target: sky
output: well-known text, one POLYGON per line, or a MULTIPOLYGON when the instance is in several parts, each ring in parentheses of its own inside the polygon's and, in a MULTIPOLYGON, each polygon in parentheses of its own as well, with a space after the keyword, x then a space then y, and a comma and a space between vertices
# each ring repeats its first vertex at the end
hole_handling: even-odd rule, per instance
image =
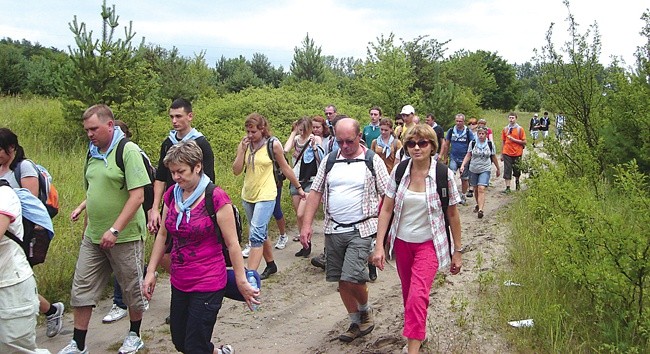
MULTIPOLYGON (((143 36, 146 43, 156 44, 168 49, 175 47, 186 57, 205 51, 207 62, 212 68, 222 55, 229 59, 243 54, 249 60, 255 52, 264 53, 273 65, 289 69, 295 48, 300 46, 307 33, 321 47, 323 56, 366 58, 368 43, 377 41, 378 37, 394 33, 396 39, 408 41, 423 35, 441 42, 448 41, 446 56, 462 49, 471 51, 480 50, 495 52, 510 63, 523 63, 533 58, 533 49, 540 49, 546 44, 545 37, 551 23, 555 23, 553 41, 558 48, 567 40, 567 20, 568 10, 561 0, 457 0, 377 1, 355 0, 289 0, 267 1, 245 0, 232 1, 182 0, 108 0, 107 5, 115 5, 121 24, 115 34, 123 38, 124 28, 131 21, 139 43, 143 36)), ((64 50, 74 45, 74 37, 68 26, 76 14, 78 22, 85 22, 96 38, 101 34, 101 0, 0 0, 0 38, 23 39, 64 50)), ((601 62, 608 64, 612 55, 622 58, 627 65, 633 65, 636 48, 644 44, 644 38, 639 34, 644 24, 640 17, 650 6, 647 0, 625 0, 611 1, 571 0, 570 7, 582 33, 597 22, 602 42, 601 62)))

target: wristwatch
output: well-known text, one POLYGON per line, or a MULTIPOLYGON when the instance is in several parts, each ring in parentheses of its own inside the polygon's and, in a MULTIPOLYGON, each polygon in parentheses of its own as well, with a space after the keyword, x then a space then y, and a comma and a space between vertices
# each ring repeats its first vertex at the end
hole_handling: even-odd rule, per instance
POLYGON ((108 230, 116 237, 118 237, 119 233, 119 230, 116 229, 112 227, 108 230))

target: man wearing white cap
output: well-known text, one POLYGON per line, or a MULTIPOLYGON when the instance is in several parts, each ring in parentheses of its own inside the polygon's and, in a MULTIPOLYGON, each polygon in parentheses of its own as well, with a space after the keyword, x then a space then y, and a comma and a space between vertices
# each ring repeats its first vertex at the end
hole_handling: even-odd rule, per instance
POLYGON ((413 120, 415 113, 413 106, 409 105, 404 105, 401 111, 401 117, 404 122, 404 126, 398 126, 395 132, 396 136, 402 141, 407 132, 415 126, 415 122, 413 120))
POLYGON ((531 133, 533 140, 533 147, 535 147, 535 143, 539 136, 539 130, 542 126, 539 118, 537 113, 535 113, 531 119, 530 122, 530 127, 529 129, 531 133))

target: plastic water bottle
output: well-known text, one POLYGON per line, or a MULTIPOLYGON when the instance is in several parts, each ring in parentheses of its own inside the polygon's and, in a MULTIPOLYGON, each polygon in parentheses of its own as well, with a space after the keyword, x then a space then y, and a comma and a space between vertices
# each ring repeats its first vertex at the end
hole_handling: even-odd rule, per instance
MULTIPOLYGON (((251 270, 247 270, 246 272, 246 276, 249 283, 254 289, 258 290, 259 286, 256 278, 253 271, 251 270)), ((256 304, 252 304, 252 308, 254 312, 255 311, 260 307, 256 304)), ((255 299, 257 300, 257 296, 255 299)))

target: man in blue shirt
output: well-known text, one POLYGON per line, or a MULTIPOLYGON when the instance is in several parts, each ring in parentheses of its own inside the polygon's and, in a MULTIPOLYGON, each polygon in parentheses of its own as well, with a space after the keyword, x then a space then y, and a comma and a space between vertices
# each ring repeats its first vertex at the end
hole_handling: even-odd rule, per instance
MULTIPOLYGON (((440 152, 440 157, 444 162, 447 158, 447 153, 449 152, 448 166, 455 173, 462 164, 462 162, 467 152, 470 142, 475 139, 473 134, 469 128, 465 126, 465 118, 464 114, 460 113, 455 116, 455 126, 448 130, 442 145, 440 152)), ((461 200, 462 205, 466 203, 466 196, 469 186, 469 169, 465 169, 461 174, 462 189, 461 200)))

